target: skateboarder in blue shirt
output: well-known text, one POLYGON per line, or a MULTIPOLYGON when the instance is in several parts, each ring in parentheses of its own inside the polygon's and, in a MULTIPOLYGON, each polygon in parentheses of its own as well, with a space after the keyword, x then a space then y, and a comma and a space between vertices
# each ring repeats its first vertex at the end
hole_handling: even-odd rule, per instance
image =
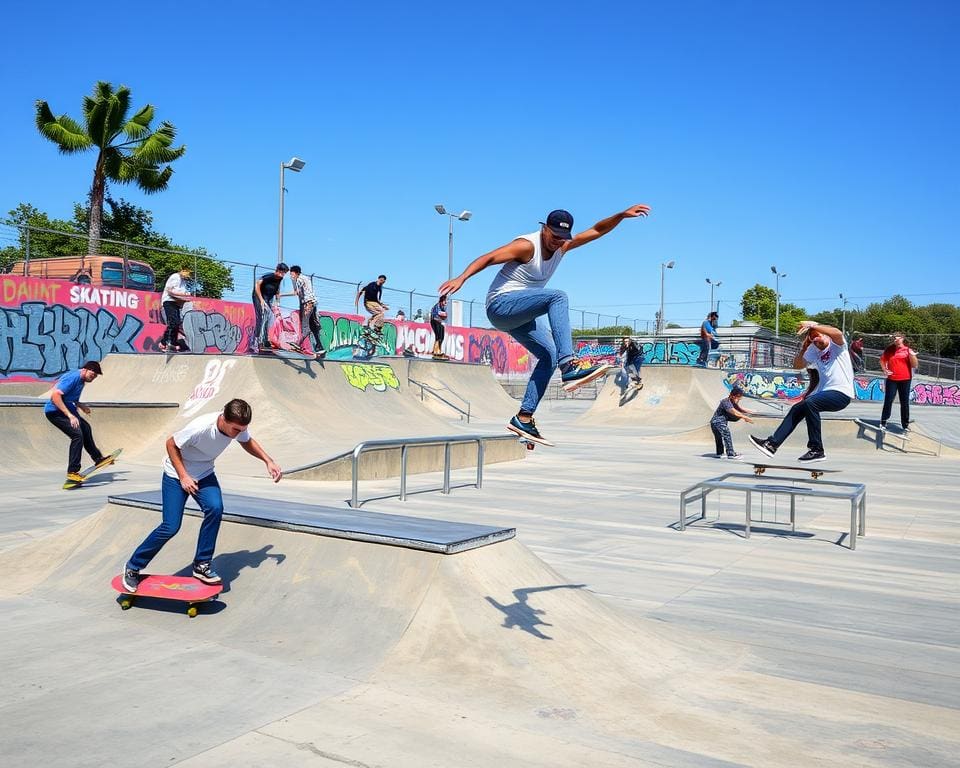
POLYGON ((710 351, 719 347, 719 343, 716 339, 717 333, 715 326, 718 321, 718 312, 711 311, 701 326, 699 344, 701 350, 696 364, 701 367, 706 367, 708 356, 710 351))
POLYGON ((565 210, 552 210, 538 231, 520 236, 508 243, 475 259, 460 275, 445 282, 439 289, 439 294, 448 296, 458 291, 470 277, 493 265, 501 265, 487 293, 486 302, 487 316, 493 327, 508 333, 538 359, 519 410, 506 427, 517 435, 545 443, 535 424, 534 413, 547 388, 554 371, 559 367, 564 388, 570 391, 604 374, 611 366, 607 364, 589 365, 577 360, 574 354, 569 321, 569 305, 566 293, 545 288, 547 283, 567 253, 610 232, 624 219, 648 216, 650 208, 645 205, 635 205, 597 223, 587 230, 573 235, 573 216, 565 210))
POLYGON ((102 369, 98 361, 87 361, 80 369, 69 372, 61 376, 50 392, 50 397, 44 408, 44 414, 48 420, 70 438, 69 457, 67 471, 67 482, 80 483, 84 478, 80 475, 82 452, 85 449, 98 468, 113 463, 113 458, 104 456, 95 443, 89 423, 79 415, 78 409, 89 415, 90 408, 81 403, 80 399, 84 386, 102 375, 102 369))

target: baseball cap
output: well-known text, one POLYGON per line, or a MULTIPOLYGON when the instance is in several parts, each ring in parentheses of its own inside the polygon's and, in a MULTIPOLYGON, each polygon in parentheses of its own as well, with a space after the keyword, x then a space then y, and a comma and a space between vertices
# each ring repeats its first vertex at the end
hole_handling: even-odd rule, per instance
POLYGON ((103 371, 98 361, 88 361, 83 364, 82 369, 86 369, 92 371, 98 375, 103 375, 103 371))
POLYGON ((540 222, 547 226, 553 233, 556 236, 563 239, 572 239, 573 216, 566 210, 559 209, 551 212, 547 217, 546 222, 540 222))

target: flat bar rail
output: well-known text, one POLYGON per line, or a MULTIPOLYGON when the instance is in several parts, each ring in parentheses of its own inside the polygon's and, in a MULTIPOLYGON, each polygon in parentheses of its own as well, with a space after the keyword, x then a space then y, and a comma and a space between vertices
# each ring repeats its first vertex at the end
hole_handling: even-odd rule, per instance
POLYGON ((463 402, 467 409, 465 409, 449 401, 440 394, 440 390, 428 384, 413 379, 408 376, 408 383, 419 387, 421 392, 421 401, 425 400, 424 395, 425 391, 462 415, 466 417, 466 422, 470 424, 471 406, 470 402, 452 390, 447 387, 446 391, 463 402))
POLYGON ((761 476, 736 473, 727 473, 721 476, 700 482, 683 490, 680 495, 680 512, 679 529, 684 532, 687 522, 686 507, 691 502, 700 501, 700 519, 706 519, 706 498, 711 491, 724 489, 744 492, 746 497, 745 512, 745 537, 750 538, 752 493, 770 493, 790 496, 790 516, 792 528, 796 531, 796 496, 805 496, 846 500, 850 502, 850 512, 849 549, 855 550, 857 536, 866 536, 866 488, 865 484, 822 480, 805 480, 800 478, 765 474, 761 476))
POLYGON ((409 448, 439 445, 444 446, 444 461, 442 494, 450 494, 451 449, 454 444, 477 443, 476 488, 481 488, 482 484, 485 442, 490 441, 517 440, 514 435, 469 434, 465 435, 421 437, 371 440, 364 441, 356 445, 352 452, 351 498, 350 505, 353 509, 358 507, 358 493, 360 457, 365 453, 399 448, 401 452, 400 457, 400 501, 406 501, 407 456, 409 448))

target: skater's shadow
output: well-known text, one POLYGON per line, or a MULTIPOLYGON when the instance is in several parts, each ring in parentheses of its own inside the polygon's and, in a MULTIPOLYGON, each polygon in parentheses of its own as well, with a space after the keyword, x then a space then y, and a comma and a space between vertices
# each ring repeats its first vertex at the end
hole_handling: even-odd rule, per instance
MULTIPOLYGON (((242 550, 216 555, 213 561, 214 568, 221 577, 224 586, 223 593, 229 592, 234 581, 240 578, 241 574, 245 569, 258 568, 269 560, 273 560, 275 567, 280 565, 286 560, 286 555, 282 553, 271 553, 267 550, 272 549, 273 544, 267 544, 257 550, 242 550)), ((175 575, 184 576, 192 575, 192 565, 181 570, 175 575)))
POLYGON ((565 584, 542 587, 520 589, 512 590, 517 602, 510 604, 501 604, 490 596, 484 597, 488 602, 504 614, 503 627, 509 629, 516 627, 540 639, 549 640, 554 639, 539 630, 539 626, 548 627, 553 625, 543 621, 539 617, 546 611, 534 608, 528 603, 529 594, 539 592, 550 591, 558 589, 583 589, 586 584, 565 584))

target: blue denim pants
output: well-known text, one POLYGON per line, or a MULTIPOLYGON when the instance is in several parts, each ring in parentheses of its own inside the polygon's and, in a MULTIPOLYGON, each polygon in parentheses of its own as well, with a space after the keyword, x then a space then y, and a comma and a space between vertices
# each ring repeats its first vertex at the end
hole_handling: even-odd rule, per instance
POLYGON ((847 407, 851 400, 846 394, 833 390, 827 390, 809 396, 792 407, 772 437, 772 441, 778 446, 784 442, 801 421, 806 421, 808 433, 808 441, 807 445, 808 449, 823 451, 820 413, 839 411, 847 407))
POLYGON ((500 295, 493 299, 487 307, 487 316, 493 327, 509 334, 536 357, 537 361, 527 386, 520 411, 533 414, 544 395, 551 377, 558 366, 574 358, 569 319, 569 304, 567 295, 560 290, 526 289, 500 295))
MULTIPOLYGON (((181 526, 184 510, 188 495, 183 489, 178 479, 172 478, 164 473, 162 477, 162 523, 149 534, 136 550, 129 561, 127 567, 138 571, 143 569, 159 552, 168 540, 178 533, 181 526)), ((195 497, 204 516, 200 528, 194 563, 206 563, 212 560, 223 512, 223 503, 221 490, 214 472, 198 481, 198 491, 195 497)))

